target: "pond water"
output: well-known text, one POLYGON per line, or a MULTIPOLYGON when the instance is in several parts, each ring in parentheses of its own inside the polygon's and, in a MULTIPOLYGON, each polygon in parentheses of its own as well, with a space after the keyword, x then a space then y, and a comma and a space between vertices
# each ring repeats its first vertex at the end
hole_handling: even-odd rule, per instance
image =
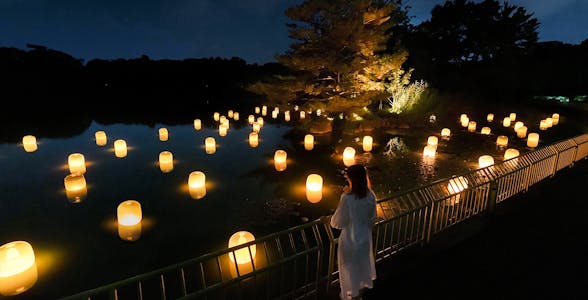
MULTIPOLYGON (((38 139, 38 149, 30 153, 24 151, 21 143, 0 143, 0 244, 16 240, 25 240, 32 244, 37 258, 38 280, 32 288, 13 299, 53 299, 66 296, 175 263, 226 247, 231 233, 245 229, 258 237, 332 213, 335 208, 344 183, 341 172, 345 167, 341 158, 344 147, 351 146, 357 150, 357 160, 368 167, 374 189, 379 198, 410 189, 422 184, 477 168, 477 158, 482 154, 490 154, 499 162, 505 149, 496 148, 495 137, 469 133, 455 125, 450 140, 440 139, 437 157, 431 160, 422 160, 422 150, 429 135, 438 134, 440 127, 436 126, 419 129, 374 134, 374 146, 371 152, 362 152, 361 135, 316 135, 314 149, 308 152, 303 145, 304 133, 295 132, 290 123, 265 124, 259 134, 260 140, 258 147, 251 147, 247 140, 252 128, 242 119, 221 138, 216 128, 194 129, 192 124, 175 125, 155 124, 102 124, 94 121, 81 133, 66 137, 38 139), (143 218, 140 234, 133 242, 119 238, 116 220, 117 205, 130 198, 141 203, 143 218), (85 155, 87 194, 77 203, 67 198, 64 188, 64 177, 68 175, 68 155, 75 152, 85 155), (313 172, 324 177, 323 199, 317 203, 310 203, 305 196, 305 178, 313 172), (192 199, 188 189, 188 177, 192 171, 203 171, 206 176, 206 195, 200 199, 192 199), (159 166, 158 158, 161 151, 171 151, 174 157, 173 171, 163 173, 159 166), (273 158, 275 149, 285 149, 288 155, 287 168, 279 173, 274 167, 273 158), (115 139, 124 139, 129 147, 125 158, 116 158, 113 148, 115 139), (217 144, 216 153, 207 154, 203 143, 206 137, 215 137, 217 144), (105 146, 97 146, 93 135, 100 130, 106 131, 108 142, 105 146), (158 129, 162 127, 168 128, 169 139, 164 142, 158 139, 158 129)), ((512 145, 526 152, 524 141, 512 139, 512 145)))

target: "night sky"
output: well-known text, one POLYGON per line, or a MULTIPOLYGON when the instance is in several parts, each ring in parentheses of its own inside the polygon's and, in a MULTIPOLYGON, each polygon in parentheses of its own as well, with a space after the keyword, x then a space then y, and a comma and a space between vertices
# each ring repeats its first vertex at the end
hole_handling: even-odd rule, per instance
MULTIPOLYGON (((272 61, 275 54, 283 53, 291 42, 288 38, 285 24, 289 21, 284 15, 285 8, 303 2, 301 0, 6 0, 0 0, 0 47, 14 47, 25 49, 27 43, 42 45, 67 53, 87 61, 96 58, 110 59, 117 58, 135 58, 145 54, 154 59, 176 59, 210 57, 240 57, 251 63, 263 63, 272 61)), ((537 17, 540 23, 539 33, 540 41, 560 41, 577 44, 588 38, 588 0, 510 0, 509 3, 525 7, 537 17)), ((443 0, 404 0, 411 8, 410 13, 413 23, 417 24, 429 18, 432 7, 443 0)))

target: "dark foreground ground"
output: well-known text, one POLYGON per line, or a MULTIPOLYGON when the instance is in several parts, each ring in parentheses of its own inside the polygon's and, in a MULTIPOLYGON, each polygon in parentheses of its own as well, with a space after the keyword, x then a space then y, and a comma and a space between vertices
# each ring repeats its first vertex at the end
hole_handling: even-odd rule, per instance
MULTIPOLYGON (((378 279, 374 282, 374 288, 364 294, 363 299, 554 299, 588 299, 588 192, 588 160, 581 160, 572 167, 561 170, 556 175, 532 186, 528 192, 522 193, 499 204, 493 215, 480 216, 460 224, 435 238, 429 245, 412 249, 400 254, 377 266, 378 279)), ((337 299, 338 288, 329 299, 337 299)))

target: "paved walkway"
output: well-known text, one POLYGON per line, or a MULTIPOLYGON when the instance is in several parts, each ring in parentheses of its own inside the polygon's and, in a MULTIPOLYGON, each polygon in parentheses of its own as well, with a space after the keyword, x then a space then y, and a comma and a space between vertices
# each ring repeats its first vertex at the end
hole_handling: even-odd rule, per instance
MULTIPOLYGON (((406 251, 377 266, 378 277, 373 288, 365 294, 363 299, 514 299, 588 299, 588 160, 582 160, 572 167, 561 170, 552 178, 548 178, 532 186, 528 192, 522 193, 499 204, 493 215, 479 216, 458 225, 437 237, 428 245, 406 251)), ((336 292, 328 299, 338 299, 336 292)))

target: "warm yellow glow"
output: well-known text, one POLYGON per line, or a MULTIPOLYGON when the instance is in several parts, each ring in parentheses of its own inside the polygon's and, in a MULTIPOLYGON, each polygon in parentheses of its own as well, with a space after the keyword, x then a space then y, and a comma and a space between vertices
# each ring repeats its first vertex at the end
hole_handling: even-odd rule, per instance
POLYGON ((560 115, 557 113, 553 113, 552 116, 553 121, 553 125, 557 125, 559 122, 560 115))
POLYGON ((371 151, 372 149, 373 142, 373 138, 371 136, 367 135, 368 136, 364 136, 362 142, 362 146, 364 151, 367 152, 371 151))
POLYGON ((494 114, 490 113, 487 115, 487 121, 489 122, 493 122, 494 118, 494 114))
POLYGON ((549 128, 553 126, 553 119, 549 117, 545 119, 547 127, 549 128))
POLYGON ((197 130, 201 130, 202 124, 200 119, 195 119, 194 122, 194 129, 197 130))
POLYGON ((227 132, 227 126, 223 124, 221 124, 220 126, 219 124, 218 133, 219 131, 219 136, 226 136, 227 132))
POLYGON ((311 134, 306 134, 304 140, 304 146, 305 150, 312 150, 314 146, 314 136, 311 134))
POLYGON ((468 181, 466 178, 462 176, 457 176, 459 177, 451 178, 449 181, 447 188, 450 194, 455 194, 463 191, 463 190, 468 188, 468 181))
POLYGON ((256 120, 256 122, 260 125, 258 126, 263 127, 264 123, 264 121, 263 117, 258 117, 256 120))
POLYGON ((36 137, 32 135, 27 135, 23 137, 22 140, 23 147, 26 152, 33 152, 37 150, 37 146, 36 137))
POLYGON ((220 117, 220 113, 219 112, 215 112, 214 111, 213 116, 214 121, 219 121, 220 117))
POLYGON ((214 138, 212 137, 208 137, 206 138, 205 139, 205 150, 207 154, 214 154, 216 151, 216 143, 214 138))
POLYGON ((468 131, 471 132, 475 132, 476 130, 477 123, 474 121, 469 121, 468 126, 468 131))
POLYGON ((122 158, 127 156, 127 145, 125 140, 119 139, 114 142, 115 156, 119 158, 122 158))
POLYGON ((95 134, 95 139, 96 145, 101 146, 103 146, 107 144, 107 137, 105 132, 103 131, 96 131, 95 134))
POLYGON ((464 127, 468 127, 469 123, 469 119, 466 115, 466 117, 461 119, 461 126, 464 127))
POLYGON ((232 110, 228 110, 227 116, 229 117, 227 118, 233 118, 234 116, 234 111, 232 110))
POLYGON ((300 119, 305 119, 305 111, 300 111, 299 113, 300 119))
POLYGON ((273 110, 275 111, 272 111, 272 118, 275 119, 276 119, 279 113, 277 110, 273 110))
POLYGON ((345 166, 350 166, 354 164, 355 164, 355 154, 356 152, 354 148, 349 146, 345 148, 343 152, 343 162, 345 166))
POLYGON ((311 174, 307 176, 306 185, 306 196, 308 201, 312 203, 316 203, 320 201, 322 198, 322 194, 323 180, 321 176, 317 174, 311 174))
POLYGON ((118 234, 121 239, 127 241, 135 241, 139 239, 141 235, 141 232, 142 226, 140 222, 139 223, 132 225, 123 225, 119 223, 118 226, 118 234))
POLYGON ((489 135, 491 132, 491 128, 486 126, 481 129, 481 134, 489 135))
MULTIPOLYGON (((256 250, 256 245, 250 245, 252 246, 241 248, 233 252, 229 252, 229 257, 232 262, 235 262, 236 257, 236 264, 242 264, 249 263, 253 257, 255 260, 256 250)), ((255 240, 255 238, 253 234, 247 231, 238 231, 229 237, 228 248, 234 247, 251 242, 255 240)))
POLYGON ((291 121, 290 120, 290 110, 289 112, 288 110, 284 112, 284 120, 287 122, 291 121))
POLYGON ((239 120, 239 113, 238 112, 234 112, 233 117, 234 120, 237 121, 239 120))
POLYGON ((544 119, 543 118, 540 122, 540 124, 539 129, 542 130, 546 130, 548 128, 547 121, 544 119))
POLYGON ((257 147, 259 143, 259 139, 258 134, 257 132, 251 132, 249 135, 249 143, 250 147, 254 147, 253 148, 257 147))
POLYGON ((81 202, 83 198, 87 197, 87 186, 85 178, 83 174, 80 173, 68 174, 64 179, 64 185, 66 193, 67 198, 72 202, 76 203, 81 202))
POLYGON ((169 136, 168 137, 168 132, 167 128, 159 128, 158 133, 159 133, 159 137, 160 141, 167 141, 169 136))
POLYGON ((265 104, 263 107, 262 105, 262 109, 261 113, 263 117, 264 116, 267 114, 267 107, 265 104))
POLYGON ((527 127, 523 125, 524 126, 522 126, 515 132, 517 133, 517 137, 521 138, 525 138, 527 134, 527 127))
POLYGON ((128 226, 137 224, 141 222, 142 218, 142 211, 141 206, 139 202, 135 200, 127 200, 120 203, 117 208, 117 220, 119 224, 128 226))
POLYGON ((460 123, 462 123, 463 124, 465 120, 467 124, 468 121, 469 123, 469 116, 468 118, 467 114, 461 114, 460 117, 460 123))
POLYGON ((221 119, 220 121, 221 125, 224 125, 227 129, 227 131, 230 127, 230 123, 229 119, 225 118, 226 119, 221 119))
POLYGON ((515 121, 517 116, 516 113, 512 112, 514 113, 510 113, 509 118, 511 121, 515 121))
POLYGON ((506 150, 504 154, 504 160, 507 160, 512 158, 520 156, 519 155, 519 150, 512 148, 510 148, 506 150))
POLYGON ((160 170, 164 173, 168 173, 172 171, 173 169, 173 156, 172 152, 168 151, 161 151, 159 155, 159 162, 160 170))
POLYGON ((436 148, 438 144, 438 138, 435 136, 429 136, 427 140, 427 145, 428 145, 432 146, 436 148))
POLYGON ((260 112, 260 107, 257 107, 256 105, 255 110, 255 114, 259 114, 260 112))
POLYGON ((533 148, 538 146, 539 138, 539 134, 537 133, 529 133, 528 135, 527 142, 527 146, 533 148))
POLYGON ((259 132, 261 128, 260 124, 256 122, 255 121, 252 125, 252 130, 255 132, 259 132))
POLYGON ((203 198, 206 194, 206 177, 204 173, 200 171, 194 171, 189 174, 188 184, 189 190, 191 197, 195 199, 199 199, 203 198))
POLYGON ((31 288, 37 282, 37 269, 34 251, 31 245, 25 241, 13 241, 0 246, 0 295, 11 296, 20 294, 31 288))
POLYGON ((249 115, 248 118, 248 122, 249 124, 253 124, 255 121, 255 116, 253 115, 249 115))
POLYGON ((451 130, 448 128, 443 128, 441 132, 441 136, 444 137, 449 137, 451 133, 451 130))
POLYGON ((508 145, 508 137, 503 135, 499 135, 497 138, 496 142, 497 146, 502 147, 504 147, 508 145))
POLYGON ((494 164, 494 160, 492 156, 488 155, 481 155, 478 160, 479 168, 482 168, 493 165, 494 164))
POLYGON ((516 133, 519 129, 520 128, 525 125, 524 124, 522 121, 517 121, 516 123, 515 121, 514 129, 516 133))
POLYGON ((70 173, 74 174, 75 173, 79 173, 84 174, 86 171, 86 167, 84 155, 80 153, 73 153, 68 156, 68 164, 70 172, 70 173))
POLYGON ((275 169, 278 171, 283 171, 286 169, 287 165, 287 155, 286 151, 282 150, 276 150, 274 156, 274 161, 275 169))
POLYGON ((218 120, 220 124, 224 124, 227 120, 226 116, 222 115, 218 118, 220 119, 218 120))
POLYGON ((511 121, 510 117, 505 117, 503 120, 503 126, 505 127, 509 127, 511 125, 511 121))
POLYGON ((430 145, 428 145, 423 148, 423 156, 426 157, 435 157, 436 153, 436 146, 430 145))

